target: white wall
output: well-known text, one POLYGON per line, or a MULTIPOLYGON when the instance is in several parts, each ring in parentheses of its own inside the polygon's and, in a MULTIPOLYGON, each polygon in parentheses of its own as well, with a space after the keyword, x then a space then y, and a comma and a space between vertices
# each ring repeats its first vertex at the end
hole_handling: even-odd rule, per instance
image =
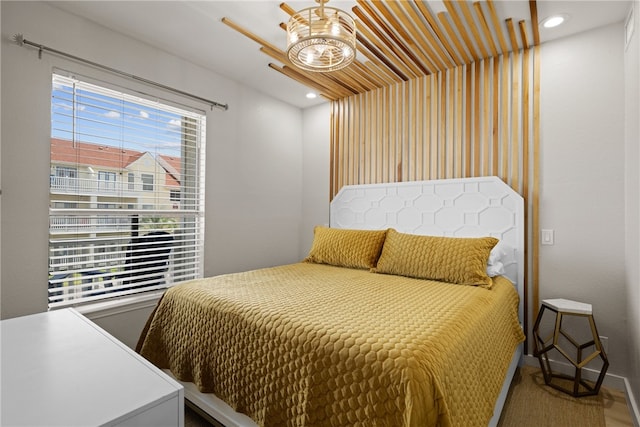
POLYGON ((229 112, 236 108, 237 113, 207 132, 212 140, 207 149, 207 205, 205 251, 206 255, 205 276, 234 272, 298 261, 299 228, 302 214, 302 114, 300 110, 239 85, 229 112))
MULTIPOLYGON (((205 274, 209 275, 298 261, 302 209, 302 113, 299 109, 270 98, 183 60, 40 2, 19 2, 1 1, 2 33, 1 81, 2 93, 2 157, 1 171, 2 193, 1 277, 2 281, 0 315, 5 318, 45 311, 47 307, 48 203, 51 70, 55 66, 87 75, 109 78, 97 71, 45 53, 40 61, 36 51, 17 46, 10 39, 16 33, 22 33, 27 39, 200 96, 230 104, 229 111, 207 110, 205 274)), ((115 335, 130 345, 141 328, 139 315, 124 313, 117 319, 106 319, 102 322, 115 335)))
POLYGON ((629 369, 627 375, 637 403, 635 408, 637 412, 640 395, 640 174, 639 170, 640 160, 640 16, 640 1, 636 0, 634 4, 634 32, 631 40, 626 48, 624 57, 625 109, 625 178, 626 218, 625 222, 626 234, 626 293, 628 324, 629 369))
POLYGON ((555 245, 540 247, 540 299, 565 298, 592 304, 599 335, 608 337, 609 373, 625 375, 628 371, 628 330, 626 320, 627 307, 625 289, 625 240, 624 107, 622 24, 616 24, 541 45, 541 155, 540 228, 555 230, 555 245))
POLYGON ((303 219, 301 226, 300 254, 303 258, 309 253, 313 240, 313 228, 317 225, 329 225, 330 175, 330 147, 331 143, 330 128, 331 112, 329 102, 321 105, 303 110, 303 189, 303 219))

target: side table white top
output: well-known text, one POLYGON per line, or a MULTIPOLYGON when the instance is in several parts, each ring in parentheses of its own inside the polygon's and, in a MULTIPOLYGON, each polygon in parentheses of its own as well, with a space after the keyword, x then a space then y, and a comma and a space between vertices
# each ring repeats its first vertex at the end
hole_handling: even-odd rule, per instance
POLYGON ((592 315, 592 304, 583 303, 565 299, 547 299, 542 301, 542 305, 543 304, 559 312, 568 313, 580 314, 587 315, 592 315))

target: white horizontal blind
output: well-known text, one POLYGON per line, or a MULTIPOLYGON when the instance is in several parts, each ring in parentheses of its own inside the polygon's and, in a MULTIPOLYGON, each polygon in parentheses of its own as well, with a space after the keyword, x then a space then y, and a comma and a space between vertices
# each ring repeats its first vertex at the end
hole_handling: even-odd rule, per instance
POLYGON ((202 260, 204 221, 204 145, 206 126, 204 114, 94 84, 61 74, 53 74, 51 110, 51 141, 49 261, 49 308, 58 307, 164 288, 173 284, 203 276, 202 260))

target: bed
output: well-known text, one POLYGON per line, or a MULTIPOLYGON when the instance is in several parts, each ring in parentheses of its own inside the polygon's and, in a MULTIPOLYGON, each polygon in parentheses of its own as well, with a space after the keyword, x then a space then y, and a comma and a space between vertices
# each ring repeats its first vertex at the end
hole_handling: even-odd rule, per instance
POLYGON ((186 399, 226 426, 285 425, 475 426, 496 425, 511 379, 522 356, 523 274, 523 199, 496 177, 345 186, 331 203, 330 227, 316 227, 308 258, 299 263, 196 280, 171 288, 164 295, 143 330, 137 351, 185 385, 186 399), (502 274, 488 276, 487 259, 502 274))

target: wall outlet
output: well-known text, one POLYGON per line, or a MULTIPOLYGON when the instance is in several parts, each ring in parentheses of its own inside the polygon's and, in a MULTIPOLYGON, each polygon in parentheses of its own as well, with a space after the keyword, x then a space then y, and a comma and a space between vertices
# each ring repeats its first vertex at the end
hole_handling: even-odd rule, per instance
POLYGON ((608 356, 608 337, 603 336, 599 336, 600 341, 603 349, 606 355, 607 354, 608 356))

